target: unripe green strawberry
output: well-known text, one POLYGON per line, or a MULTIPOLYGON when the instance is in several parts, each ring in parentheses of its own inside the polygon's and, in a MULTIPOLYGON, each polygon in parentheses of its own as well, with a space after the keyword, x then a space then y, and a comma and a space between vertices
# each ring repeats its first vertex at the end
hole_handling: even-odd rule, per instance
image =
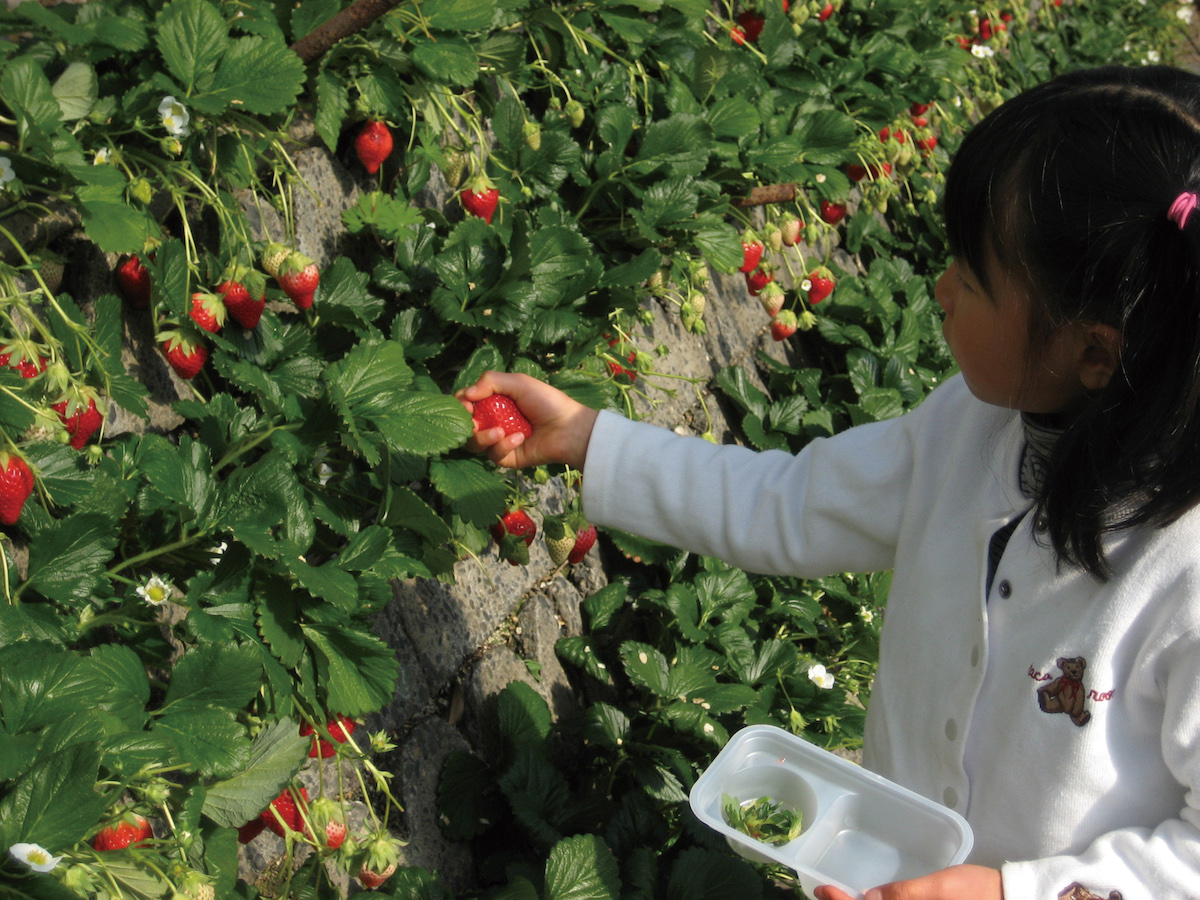
POLYGON ((444 178, 451 189, 456 189, 460 186, 467 171, 468 155, 459 147, 452 146, 444 149, 442 170, 444 178))
POLYGON ((573 128, 578 128, 582 126, 585 120, 585 111, 583 106, 578 100, 570 100, 564 108, 564 113, 573 128))
POLYGON ((783 307, 785 300, 785 292, 777 282, 773 282, 765 287, 759 294, 760 301, 764 309, 770 317, 774 318, 783 307))
POLYGON ((527 121, 523 127, 523 137, 528 147, 532 150, 536 151, 540 149, 541 143, 541 127, 538 123, 531 121, 527 121))
POLYGON ((797 318, 797 329, 803 331, 809 331, 817 324, 817 318, 810 310, 803 310, 797 318))
POLYGON ((702 317, 706 308, 707 298, 703 292, 698 291, 694 291, 689 295, 688 300, 697 318, 702 317))
POLYGON ((281 266, 292 252, 291 248, 276 242, 270 242, 262 253, 262 264, 263 270, 273 277, 277 277, 281 266))
POLYGON ((153 187, 147 179, 139 177, 130 182, 127 191, 129 197, 138 201, 144 205, 148 205, 153 200, 153 187))
POLYGON ((563 525, 561 537, 550 537, 550 530, 547 526, 546 545, 553 565, 557 567, 563 565, 567 560, 575 544, 576 535, 569 525, 563 525))
POLYGON ((763 229, 762 234, 762 238, 767 247, 775 252, 779 252, 783 244, 781 231, 777 224, 769 223, 763 229))

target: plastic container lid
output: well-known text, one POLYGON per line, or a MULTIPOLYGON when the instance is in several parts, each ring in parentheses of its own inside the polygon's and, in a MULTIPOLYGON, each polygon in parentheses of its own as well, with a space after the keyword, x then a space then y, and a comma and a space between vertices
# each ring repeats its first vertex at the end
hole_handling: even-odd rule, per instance
POLYGON ((968 823, 957 813, 773 725, 754 725, 737 732, 691 788, 690 805, 699 819, 725 836, 732 849, 749 860, 782 864, 796 872, 802 889, 811 896, 816 886, 829 883, 858 898, 871 887, 925 875, 965 861, 974 840, 968 823), (803 830, 792 842, 776 845, 760 842, 730 825, 723 811, 723 795, 733 796, 743 806, 764 796, 802 814, 803 830))

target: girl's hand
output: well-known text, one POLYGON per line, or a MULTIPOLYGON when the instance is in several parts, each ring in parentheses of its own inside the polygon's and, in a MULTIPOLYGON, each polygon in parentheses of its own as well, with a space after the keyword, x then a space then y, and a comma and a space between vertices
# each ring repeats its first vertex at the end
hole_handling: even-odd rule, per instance
POLYGON ((591 432, 598 412, 577 402, 556 388, 529 376, 488 371, 475 383, 455 394, 469 412, 473 410, 473 404, 495 393, 504 394, 512 399, 532 426, 532 435, 528 438, 519 433, 505 436, 500 428, 476 431, 466 446, 474 452, 484 452, 499 465, 512 468, 522 468, 549 463, 563 463, 582 471, 591 432))
MULTIPOLYGON (((1002 878, 999 870, 973 865, 961 865, 948 868, 923 877, 884 885, 870 889, 865 894, 865 900, 1003 900, 1002 878)), ((832 886, 824 885, 815 889, 816 900, 854 900, 848 894, 832 886)))

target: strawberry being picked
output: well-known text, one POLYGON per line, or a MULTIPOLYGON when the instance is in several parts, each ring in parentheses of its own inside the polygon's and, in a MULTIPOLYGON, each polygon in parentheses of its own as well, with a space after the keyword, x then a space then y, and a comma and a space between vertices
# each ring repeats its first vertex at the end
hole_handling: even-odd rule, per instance
POLYGON ((24 504, 34 489, 34 477, 26 461, 14 452, 0 451, 0 524, 13 525, 18 521, 24 504))
POLYGON ((567 557, 567 562, 573 565, 580 563, 594 545, 597 538, 597 530, 595 526, 589 523, 584 527, 576 531, 574 544, 567 557))
POLYGON ((306 310, 312 307, 315 290, 319 285, 320 275, 318 267, 314 261, 298 251, 292 251, 280 264, 275 277, 281 288, 299 309, 306 310))
POLYGON ((93 838, 92 845, 95 850, 103 852, 125 849, 130 846, 135 846, 153 838, 153 832, 147 820, 139 815, 128 814, 116 825, 105 827, 93 838))
POLYGON ((179 330, 162 331, 158 336, 163 355, 179 377, 185 380, 191 380, 201 371, 208 357, 207 347, 191 336, 179 330))
POLYGON ((529 561, 528 548, 532 543, 537 532, 537 525, 526 510, 519 508, 514 508, 505 513, 500 520, 490 528, 491 534, 499 546, 501 555, 512 565, 527 565, 529 561))
POLYGON ((490 224, 499 202, 499 190, 487 176, 481 174, 472 179, 460 194, 460 199, 464 209, 467 213, 483 219, 485 223, 490 224))
POLYGON ((389 128, 384 122, 372 119, 367 121, 355 140, 355 147, 357 155, 369 174, 377 173, 382 163, 391 154, 393 147, 393 138, 389 128))
POLYGON ((221 296, 226 310, 230 317, 245 329, 253 329, 258 325, 265 306, 265 280, 260 273, 242 266, 237 266, 227 272, 224 279, 214 290, 221 296))
POLYGON ((70 437, 70 444, 75 450, 80 450, 100 428, 104 420, 104 413, 98 406, 96 401, 98 396, 92 387, 72 387, 67 390, 59 400, 50 406, 57 413, 70 437))
POLYGON ((473 404, 472 416, 477 429, 481 431, 497 427, 503 428, 505 436, 518 432, 524 434, 528 439, 532 434, 532 426, 511 398, 502 394, 494 394, 473 404))

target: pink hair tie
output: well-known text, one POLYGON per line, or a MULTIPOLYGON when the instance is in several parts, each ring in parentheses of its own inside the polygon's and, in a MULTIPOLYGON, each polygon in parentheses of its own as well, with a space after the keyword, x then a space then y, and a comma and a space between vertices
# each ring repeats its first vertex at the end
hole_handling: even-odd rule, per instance
POLYGON ((1168 211, 1168 218, 1176 224, 1180 229, 1184 229, 1190 215, 1196 208, 1200 200, 1195 192, 1184 191, 1174 201, 1168 211))

